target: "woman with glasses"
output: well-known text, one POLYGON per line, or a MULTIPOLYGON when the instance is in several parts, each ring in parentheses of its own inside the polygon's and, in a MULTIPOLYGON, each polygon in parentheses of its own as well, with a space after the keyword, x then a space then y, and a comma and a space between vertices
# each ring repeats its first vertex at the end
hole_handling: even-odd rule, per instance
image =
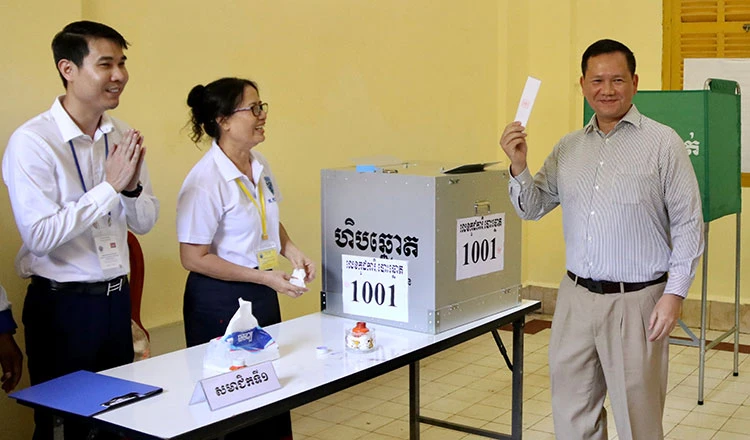
MULTIPOLYGON (((277 292, 296 298, 308 289, 291 283, 290 275, 275 268, 281 255, 290 260, 295 269, 304 269, 306 282, 313 281, 316 267, 293 243, 279 219, 279 188, 264 156, 253 149, 265 139, 265 128, 269 104, 261 102, 257 85, 250 80, 235 78, 222 78, 205 86, 197 85, 189 93, 187 102, 191 110, 192 139, 196 144, 205 136, 212 138, 212 146, 187 175, 179 194, 177 208, 177 228, 182 265, 190 272, 186 283, 183 312, 187 347, 199 345, 224 334, 228 323, 238 308, 238 297, 252 302, 252 310, 261 327, 281 322, 277 292)), ((225 437, 276 439, 291 438, 291 419, 286 413, 225 437)))

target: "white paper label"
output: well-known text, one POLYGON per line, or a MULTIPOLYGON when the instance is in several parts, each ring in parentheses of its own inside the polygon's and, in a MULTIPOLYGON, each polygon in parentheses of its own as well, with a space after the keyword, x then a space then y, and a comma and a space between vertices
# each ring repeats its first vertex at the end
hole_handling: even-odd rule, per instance
POLYGON ((541 80, 530 76, 527 79, 519 104, 514 121, 520 121, 522 126, 526 127, 532 109, 541 84, 541 80))
POLYGON ((123 259, 120 252, 122 247, 117 238, 117 234, 112 225, 111 216, 108 215, 101 218, 94 223, 92 227, 92 233, 97 254, 103 274, 107 278, 112 278, 122 275, 124 271, 123 263, 123 259))
POLYGON ((503 270, 504 266, 504 235, 505 213, 475 217, 457 219, 456 266, 456 281, 503 270))
POLYGON ((342 286, 343 308, 344 313, 401 322, 408 322, 408 265, 407 261, 348 255, 342 255, 342 286))
POLYGON ((190 402, 192 404, 207 400, 210 408, 213 411, 251 398, 281 388, 278 378, 271 362, 266 362, 226 373, 201 380, 197 385, 190 402))

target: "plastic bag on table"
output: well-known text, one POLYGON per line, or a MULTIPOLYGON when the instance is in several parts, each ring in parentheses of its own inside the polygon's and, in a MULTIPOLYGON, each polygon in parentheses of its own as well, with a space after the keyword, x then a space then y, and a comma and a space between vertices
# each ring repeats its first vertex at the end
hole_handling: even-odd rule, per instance
POLYGON ((257 320, 252 313, 252 303, 239 298, 239 308, 228 324, 225 334, 209 342, 203 363, 204 375, 212 375, 219 374, 243 367, 274 360, 280 358, 278 346, 272 337, 258 325, 257 320))

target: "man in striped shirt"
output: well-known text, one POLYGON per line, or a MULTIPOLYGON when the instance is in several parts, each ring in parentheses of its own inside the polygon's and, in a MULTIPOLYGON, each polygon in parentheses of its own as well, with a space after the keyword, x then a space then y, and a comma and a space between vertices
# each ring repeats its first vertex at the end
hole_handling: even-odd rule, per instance
POLYGON ((582 54, 580 88, 595 114, 585 127, 562 137, 533 178, 528 169, 525 127, 515 121, 506 127, 499 142, 511 161, 510 197, 520 218, 537 220, 561 204, 568 271, 560 284, 549 345, 549 362, 555 431, 558 439, 608 439, 605 395, 609 394, 619 439, 663 439, 662 418, 667 386, 668 336, 675 326, 703 249, 703 223, 698 183, 682 141, 674 130, 640 114, 631 101, 638 88, 634 54, 624 44, 611 40, 599 40, 582 54))

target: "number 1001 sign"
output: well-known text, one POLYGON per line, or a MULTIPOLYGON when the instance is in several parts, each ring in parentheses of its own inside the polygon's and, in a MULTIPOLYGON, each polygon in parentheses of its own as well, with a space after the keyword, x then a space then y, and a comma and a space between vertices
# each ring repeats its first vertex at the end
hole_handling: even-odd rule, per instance
POLYGON ((408 322, 408 262, 404 261, 348 255, 342 255, 342 285, 343 307, 344 313, 353 315, 404 322, 408 322))
POLYGON ((500 213, 477 217, 457 219, 456 262, 456 280, 461 280, 503 270, 504 266, 504 233, 505 213, 500 213))

